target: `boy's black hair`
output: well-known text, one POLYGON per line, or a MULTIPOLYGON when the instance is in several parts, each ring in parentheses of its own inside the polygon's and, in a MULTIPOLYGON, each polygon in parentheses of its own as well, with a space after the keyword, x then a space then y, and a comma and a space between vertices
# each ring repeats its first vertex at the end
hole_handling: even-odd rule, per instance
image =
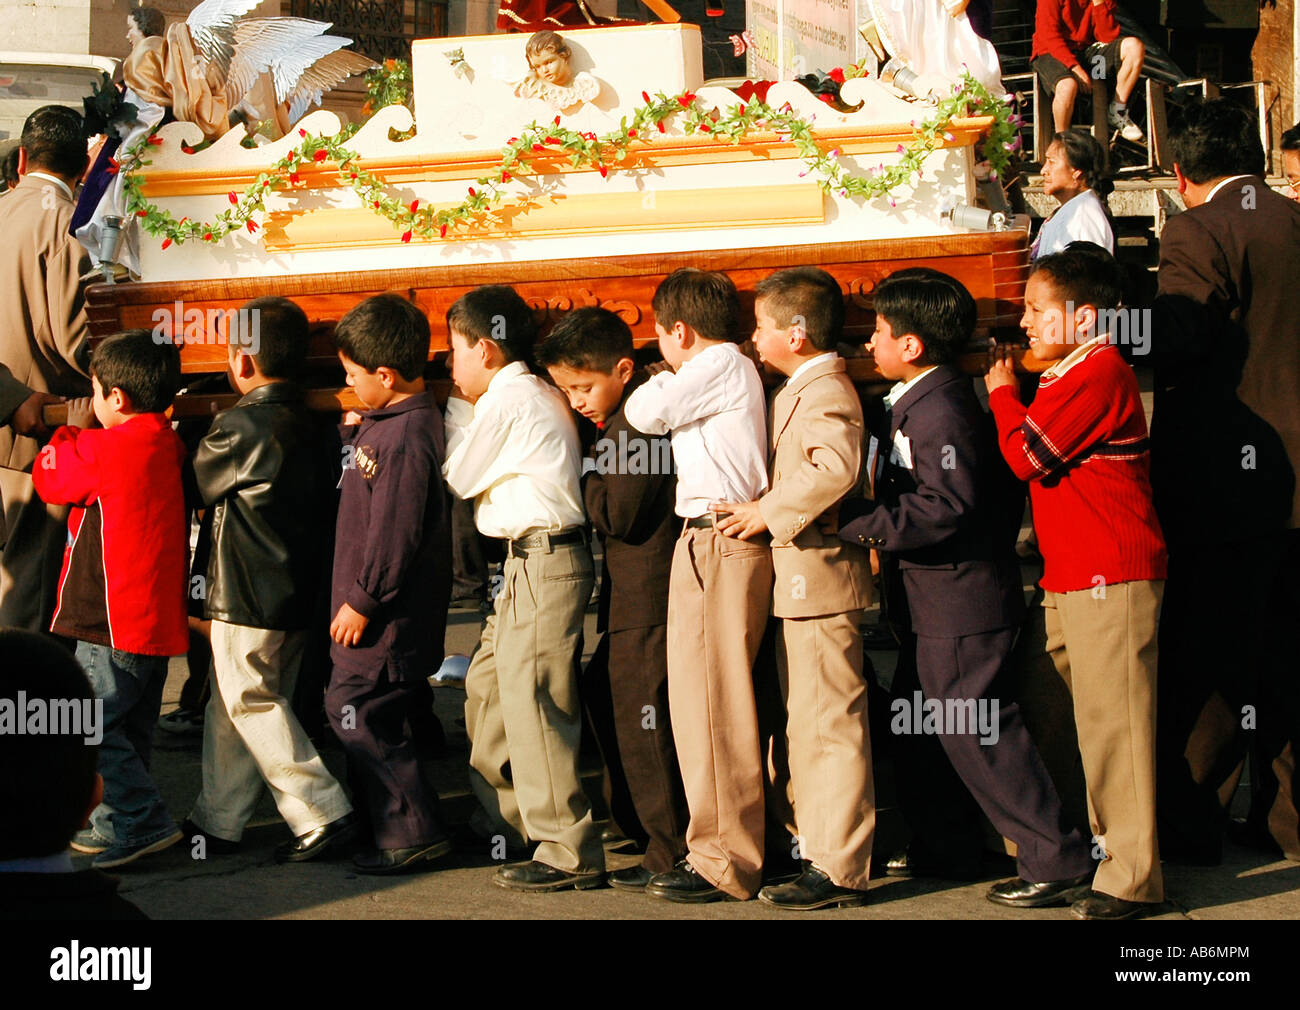
POLYGON ((801 266, 775 272, 758 283, 755 289, 756 298, 763 300, 765 310, 778 327, 787 328, 794 324, 796 317, 801 317, 809 342, 819 351, 832 351, 841 340, 845 315, 844 299, 839 283, 827 271, 811 266, 801 266))
POLYGON ((621 318, 609 310, 598 307, 582 307, 564 316, 536 348, 536 363, 542 367, 559 366, 586 371, 593 371, 608 375, 612 373, 619 360, 626 358, 634 361, 635 349, 631 330, 621 318))
POLYGON ((1186 178, 1197 185, 1216 179, 1246 174, 1264 174, 1265 158, 1255 117, 1240 106, 1227 99, 1221 98, 1188 106, 1184 111, 1182 119, 1171 131, 1172 159, 1186 178))
MULTIPOLYGON (((91 729, 82 724, 82 735, 48 732, 37 734, 0 733, 0 808, 6 812, 0 820, 0 860, 40 857, 63 852, 84 822, 94 788, 98 747, 85 743, 91 729)), ((45 703, 49 715, 75 706, 79 713, 85 713, 85 702, 95 698, 90 683, 72 654, 44 636, 18 629, 0 629, 0 697, 17 708, 19 691, 25 695, 28 705, 37 698, 45 703)))
POLYGON ((97 378, 106 397, 114 387, 121 389, 129 399, 134 410, 139 413, 162 412, 170 406, 181 383, 180 358, 179 348, 170 342, 157 342, 150 330, 132 329, 105 338, 92 352, 89 365, 92 375, 97 378))
POLYGON ((135 25, 145 37, 160 36, 164 34, 166 26, 165 16, 160 10, 150 7, 141 6, 130 9, 128 13, 135 25))
POLYGON ((1090 305, 1097 309, 1113 309, 1121 304, 1124 286, 1124 277, 1118 261, 1105 249, 1091 242, 1073 241, 1059 252, 1038 258, 1031 266, 1030 276, 1040 273, 1045 274, 1058 296, 1064 301, 1070 301, 1076 306, 1090 305))
POLYGON ((880 282, 873 293, 875 311, 887 320, 896 339, 908 333, 918 336, 924 345, 924 359, 927 364, 940 365, 952 363, 971 340, 977 316, 976 304, 968 290, 953 277, 931 268, 917 267, 895 272, 880 282))
POLYGON ((78 111, 63 105, 48 105, 37 109, 29 115, 23 127, 20 146, 26 150, 28 171, 43 169, 68 177, 80 176, 87 164, 87 150, 83 116, 78 111))
POLYGON ((676 270, 661 282, 652 298, 652 308, 658 324, 666 330, 681 321, 705 339, 741 343, 744 339, 739 323, 740 311, 739 296, 734 282, 725 273, 704 271, 687 267, 676 270))
POLYGON ((531 309, 512 287, 505 285, 490 285, 476 288, 459 298, 447 311, 446 322, 449 330, 453 329, 462 336, 471 348, 484 339, 490 339, 499 346, 508 362, 521 361, 528 363, 532 358, 537 329, 531 309))
POLYGON ((1280 140, 1280 149, 1284 151, 1295 151, 1300 150, 1300 123, 1298 123, 1282 133, 1280 140))
POLYGON ((407 298, 395 293, 389 292, 367 298, 344 315, 335 328, 334 338, 337 349, 371 374, 381 367, 393 368, 405 381, 415 381, 421 377, 427 362, 430 343, 430 327, 424 312, 407 298))
POLYGON ((247 319, 256 319, 257 353, 253 355, 259 369, 265 377, 285 379, 296 377, 304 367, 309 347, 310 331, 308 319, 302 308, 288 298, 277 296, 264 296, 248 301, 241 309, 247 319))

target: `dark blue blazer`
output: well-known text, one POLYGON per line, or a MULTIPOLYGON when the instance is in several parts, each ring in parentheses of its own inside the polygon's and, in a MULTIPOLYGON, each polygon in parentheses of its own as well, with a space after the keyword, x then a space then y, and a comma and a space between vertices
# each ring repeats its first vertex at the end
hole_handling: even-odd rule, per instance
POLYGON ((972 388, 972 380, 954 366, 944 365, 923 376, 893 407, 888 436, 879 445, 884 462, 874 501, 846 501, 841 509, 841 539, 879 549, 894 572, 886 571, 885 578, 900 574, 914 633, 932 637, 955 637, 1017 626, 1024 615, 1024 593, 1014 548, 1023 510, 1023 487, 1001 458, 992 417, 983 410, 972 388), (910 439, 911 468, 890 457, 896 434, 910 439))

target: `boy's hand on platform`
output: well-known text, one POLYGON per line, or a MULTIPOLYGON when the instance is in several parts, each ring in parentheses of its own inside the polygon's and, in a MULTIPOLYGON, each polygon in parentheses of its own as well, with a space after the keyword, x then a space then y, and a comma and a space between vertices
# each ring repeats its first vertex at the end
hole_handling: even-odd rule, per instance
POLYGON ((346 647, 353 647, 358 644, 368 624, 369 619, 358 612, 345 602, 342 604, 330 625, 330 634, 333 641, 346 647))
POLYGON ((1001 386, 1009 386, 1018 394, 1018 380, 1015 374, 1013 352, 1010 345, 1000 344, 994 346, 990 352, 990 365, 985 377, 986 390, 990 393, 1001 386))
POLYGON ((726 536, 747 540, 756 535, 767 530, 767 526, 759 510, 758 502, 736 503, 721 502, 710 504, 710 511, 715 512, 715 528, 726 536))
POLYGON ((83 429, 97 426, 97 421, 93 408, 93 398, 89 397, 67 400, 67 424, 83 429))

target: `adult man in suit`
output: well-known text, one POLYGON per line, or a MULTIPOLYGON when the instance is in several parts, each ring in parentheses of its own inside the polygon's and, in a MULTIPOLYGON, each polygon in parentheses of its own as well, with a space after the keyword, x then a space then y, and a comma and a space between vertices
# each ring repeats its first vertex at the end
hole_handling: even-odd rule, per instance
POLYGON ((1169 575, 1160 626, 1158 760, 1162 855, 1202 864, 1219 861, 1224 813, 1250 742, 1243 731, 1258 727, 1253 802, 1246 834, 1300 860, 1295 771, 1297 741, 1296 614, 1300 607, 1300 411, 1300 320, 1295 313, 1295 265, 1300 256, 1300 206, 1271 191, 1262 178, 1265 162, 1254 117, 1224 99, 1193 108, 1171 138, 1176 178, 1189 210, 1168 220, 1161 237, 1158 295, 1153 305, 1149 364, 1154 365, 1156 385, 1151 452, 1154 499, 1169 549, 1169 575))
MULTIPOLYGON (((15 381, 34 393, 80 398, 92 394, 86 363, 86 318, 80 277, 91 269, 86 252, 67 231, 74 209, 73 191, 87 161, 81 115, 65 106, 45 106, 33 112, 24 125, 19 158, 20 183, 0 205, 0 293, 0 359, 15 381)), ((0 498, 3 502, 7 535, 0 561, 0 624, 42 631, 49 629, 65 537, 66 508, 48 508, 35 496, 29 473, 38 451, 37 432, 24 418, 25 431, 0 428, 0 498)))
MULTIPOLYGON (((778 908, 801 910, 865 904, 875 824, 874 794, 860 624, 863 610, 872 602, 869 552, 824 531, 820 520, 850 494, 861 492, 864 431, 861 405, 836 348, 843 327, 843 297, 835 278, 812 266, 775 272, 756 287, 754 347, 765 364, 788 377, 770 404, 769 427, 771 489, 754 503, 720 503, 717 524, 721 532, 743 538, 770 531, 774 576, 771 612, 780 620, 776 655, 781 692, 786 705, 785 739, 799 853, 806 863, 796 880, 761 888, 759 900, 778 908)), ((776 795, 789 795, 778 777, 776 795)))
POLYGON ((923 714, 895 700, 891 728, 895 733, 937 732, 953 767, 998 831, 1017 844, 1019 877, 993 886, 988 899, 1016 908, 1065 903, 1085 894, 1093 865, 1084 836, 1067 825, 1058 796, 1002 674, 1024 612, 1023 592, 1015 555, 1009 474, 999 456, 991 423, 975 397, 971 382, 953 363, 972 335, 977 310, 969 293, 955 280, 934 270, 917 268, 894 273, 873 292, 878 322, 870 346, 881 374, 899 381, 887 398, 892 411, 889 454, 874 502, 848 500, 842 508, 840 538, 884 551, 900 570, 916 644, 916 670, 925 697, 923 714))

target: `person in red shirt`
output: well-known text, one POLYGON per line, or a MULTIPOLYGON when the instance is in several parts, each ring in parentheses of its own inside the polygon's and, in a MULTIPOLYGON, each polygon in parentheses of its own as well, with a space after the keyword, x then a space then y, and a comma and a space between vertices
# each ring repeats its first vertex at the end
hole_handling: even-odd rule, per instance
POLYGON ((1137 37, 1123 37, 1114 16, 1114 0, 1038 0, 1030 66, 1038 73, 1045 91, 1053 97, 1052 107, 1055 133, 1069 129, 1078 92, 1091 94, 1093 79, 1114 78, 1114 98, 1108 109, 1108 122, 1124 139, 1136 142, 1143 140, 1142 130, 1130 117, 1127 106, 1141 72, 1145 55, 1145 46, 1137 37))
POLYGON ((39 453, 31 474, 35 490, 48 505, 73 505, 51 632, 77 640, 76 654, 103 708, 99 771, 104 780, 103 800, 91 816, 90 826, 72 840, 74 850, 95 855, 94 867, 104 869, 125 865, 176 843, 182 837, 149 773, 152 729, 158 718, 169 657, 187 653, 188 535, 181 476, 184 447, 164 413, 179 387, 180 361, 175 346, 156 343, 149 330, 132 330, 107 338, 94 350, 90 362, 94 397, 69 402, 68 421, 39 453))
POLYGON ((1048 654, 1072 693, 1094 841, 1104 852, 1090 894, 1071 905, 1076 918, 1120 919, 1140 914, 1164 899, 1155 823, 1155 751, 1157 624, 1167 570, 1166 543, 1152 503, 1147 426, 1136 378, 1116 346, 1116 332, 1107 329, 1120 299, 1120 273, 1111 254, 1089 243, 1078 242, 1036 261, 1026 289, 1023 320, 1033 358, 1051 362, 1029 407, 1021 403, 1011 361, 999 351, 985 381, 1003 455, 1017 476, 1029 483, 1034 522, 1045 567, 1041 582, 1048 654))

